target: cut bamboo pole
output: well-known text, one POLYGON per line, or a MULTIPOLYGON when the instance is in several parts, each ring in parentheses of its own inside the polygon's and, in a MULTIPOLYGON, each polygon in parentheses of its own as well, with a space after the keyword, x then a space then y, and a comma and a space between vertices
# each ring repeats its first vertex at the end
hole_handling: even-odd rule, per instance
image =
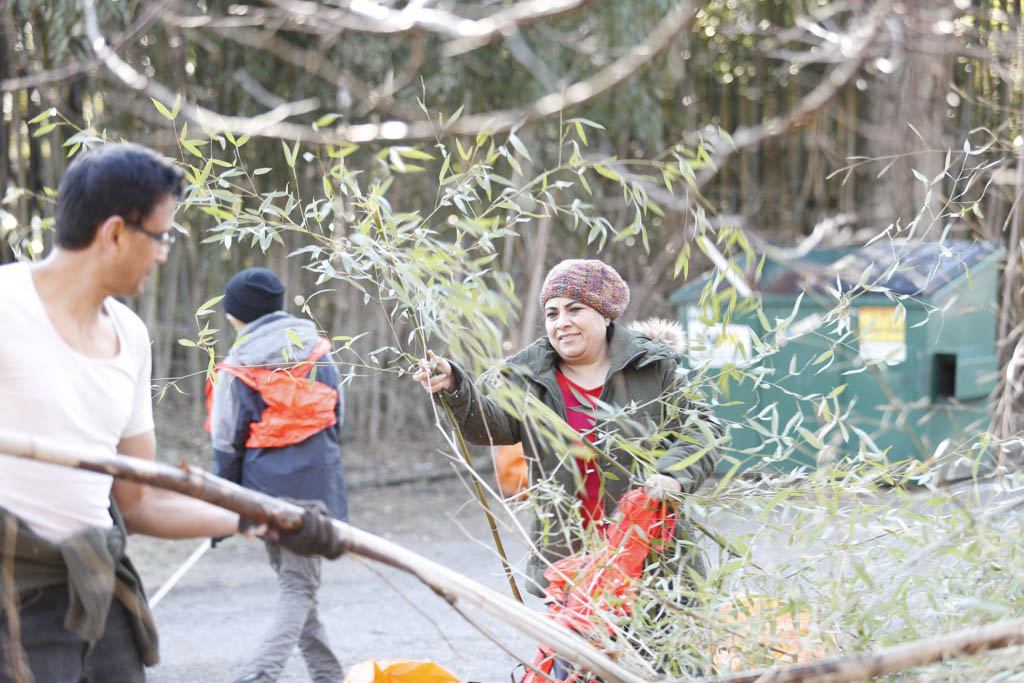
POLYGON ((149 598, 148 603, 151 610, 155 608, 162 600, 177 584, 180 580, 188 571, 212 546, 212 538, 206 538, 200 544, 156 592, 149 598))
MULTIPOLYGON (((617 664, 596 648, 575 634, 511 598, 393 543, 335 519, 334 525, 348 550, 412 574, 451 604, 470 604, 499 619, 539 642, 548 645, 564 658, 581 666, 609 683, 643 683, 645 679, 617 664)), ((0 452, 58 465, 96 472, 173 491, 208 502, 285 531, 296 531, 301 525, 302 507, 243 487, 186 464, 177 467, 126 456, 74 448, 51 439, 0 429, 0 452)))
POLYGON ((755 671, 697 679, 697 683, 840 683, 863 680, 987 651, 1024 644, 1024 618, 964 629, 932 638, 904 643, 874 652, 860 653, 767 670, 755 671))

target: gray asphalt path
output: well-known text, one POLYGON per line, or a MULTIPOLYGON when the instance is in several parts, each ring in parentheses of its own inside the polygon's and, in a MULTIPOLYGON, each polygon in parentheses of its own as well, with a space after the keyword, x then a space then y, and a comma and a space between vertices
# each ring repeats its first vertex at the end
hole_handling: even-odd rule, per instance
MULTIPOLYGON (((321 615, 334 649, 346 668, 365 659, 396 657, 433 660, 455 673, 462 681, 507 682, 517 662, 414 577, 368 560, 348 556, 324 564, 323 588, 320 593, 321 615)), ((269 624, 278 594, 276 580, 261 542, 232 538, 206 553, 154 610, 161 638, 162 663, 148 671, 151 683, 230 682, 269 624)), ((352 494, 352 523, 396 542, 428 558, 508 594, 508 585, 489 540, 490 536, 483 514, 467 503, 471 495, 458 480, 448 480, 434 483, 357 491, 352 494)), ((197 545, 198 541, 161 541, 133 537, 131 547, 151 595, 197 545)), ((531 657, 537 644, 501 622, 478 613, 481 623, 522 656, 531 657)), ((299 652, 293 655, 280 682, 309 681, 299 652)), ((508 533, 502 535, 514 563, 522 561, 523 549, 508 533)), ((531 600, 530 605, 540 613, 544 608, 539 600, 531 600)))
MULTIPOLYGON (((462 682, 505 683, 518 661, 488 639, 424 585, 408 574, 354 556, 324 564, 324 586, 320 595, 321 615, 336 653, 347 668, 361 660, 397 657, 432 660, 451 670, 462 682)), ((157 608, 155 613, 162 640, 162 663, 150 672, 151 683, 230 682, 270 622, 278 591, 261 542, 234 538, 209 551, 157 608)), ((508 588, 484 518, 462 482, 453 480, 354 491, 351 502, 352 523, 507 594, 508 588)), ((830 546, 836 539, 818 532, 807 538, 783 518, 767 526, 722 508, 705 523, 723 535, 745 538, 767 578, 774 576, 784 584, 797 574, 806 582, 833 580, 844 586, 843 554, 830 546)), ((173 542, 133 537, 131 550, 152 594, 197 545, 197 541, 173 542)), ((889 498, 882 493, 872 513, 860 521, 852 540, 876 538, 877 550, 906 544, 906 535, 882 533, 893 524, 885 519, 889 498)), ((521 656, 531 658, 537 643, 493 618, 476 613, 485 627, 521 656)), ((1011 502, 1021 495, 987 484, 976 490, 968 486, 953 487, 960 495, 971 496, 973 503, 1011 502)), ((933 515, 943 511, 930 505, 930 496, 923 490, 890 503, 933 515)), ((309 680, 299 654, 292 657, 281 681, 291 683, 309 680)), ((508 530, 502 535, 514 565, 522 566, 524 550, 508 530)), ((543 603, 527 596, 528 606, 543 614, 543 603)), ((843 516, 827 524, 845 524, 843 516)), ((928 564, 914 562, 920 572, 928 564)), ((948 563, 944 556, 930 561, 948 563)))

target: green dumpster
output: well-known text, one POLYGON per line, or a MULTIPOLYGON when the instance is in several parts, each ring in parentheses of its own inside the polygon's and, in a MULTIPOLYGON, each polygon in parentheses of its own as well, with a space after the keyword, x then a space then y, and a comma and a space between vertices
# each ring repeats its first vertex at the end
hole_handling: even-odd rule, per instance
POLYGON ((722 285, 712 292, 709 273, 677 290, 671 298, 688 338, 687 366, 718 386, 716 413, 725 422, 729 439, 719 471, 762 465, 779 470, 817 467, 840 458, 885 458, 892 462, 936 457, 952 443, 987 429, 990 417, 989 395, 998 381, 995 351, 998 271, 1004 252, 995 244, 948 239, 941 243, 879 241, 863 247, 818 250, 785 264, 766 260, 747 306, 734 306, 731 319, 721 320, 722 298, 733 294, 722 285))

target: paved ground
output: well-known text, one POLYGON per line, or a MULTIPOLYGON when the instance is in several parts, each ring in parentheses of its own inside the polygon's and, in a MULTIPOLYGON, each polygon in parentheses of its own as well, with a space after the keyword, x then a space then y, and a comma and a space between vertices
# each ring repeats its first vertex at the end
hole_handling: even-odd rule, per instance
MULTIPOLYGON (((434 660, 454 672, 463 682, 500 683, 507 681, 518 661, 489 640, 413 576, 352 556, 325 564, 321 614, 335 650, 346 667, 368 658, 402 657, 434 660)), ((162 638, 162 663, 150 671, 151 683, 230 682, 269 623, 277 595, 276 581, 260 542, 234 538, 208 552, 154 611, 162 638)), ((486 521, 461 481, 450 479, 428 483, 354 490, 351 497, 352 523, 507 594, 507 584, 491 545, 486 521)), ((766 576, 788 576, 801 566, 805 581, 845 581, 841 554, 823 553, 835 539, 815 532, 813 542, 791 527, 785 516, 765 526, 722 508, 708 524, 724 535, 745 537, 766 576), (816 557, 824 564, 805 568, 808 558, 816 557)), ((133 536, 131 549, 152 595, 197 545, 197 541, 171 542, 133 536)), ((882 504, 860 522, 860 535, 883 538, 877 550, 906 543, 904 535, 881 533, 892 524, 874 516, 885 514, 889 506, 882 504)), ((499 621, 476 614, 502 642, 525 658, 531 657, 537 644, 499 621)), ((936 516, 949 506, 931 507, 926 491, 919 491, 911 498, 890 501, 936 516)), ((300 657, 294 654, 281 681, 291 683, 309 680, 300 657)), ((1020 496, 986 484, 976 494, 988 503, 1020 496)), ((524 551, 508 530, 502 536, 514 564, 521 565, 524 551)), ((920 680, 945 680, 952 671, 943 668, 922 676, 920 680)), ((529 606, 541 614, 545 609, 539 600, 527 597, 529 606)), ((844 524, 842 517, 828 524, 844 524)))
MULTIPOLYGON (((368 658, 404 657, 437 661, 465 681, 506 682, 517 662, 467 622, 414 577, 361 558, 345 557, 325 565, 321 615, 335 650, 346 667, 368 658)), ((162 663, 149 671, 151 683, 185 683, 230 681, 268 624, 277 596, 276 580, 260 542, 233 538, 206 553, 154 610, 161 637, 162 663)), ((490 539, 482 512, 468 503, 471 495, 457 479, 431 483, 359 490, 352 492, 352 524, 400 543, 409 549, 508 594, 507 582, 492 548, 473 539, 490 539)), ((161 541, 133 536, 131 547, 151 595, 197 546, 197 541, 161 541)), ((537 644, 504 624, 485 617, 482 623, 523 656, 531 656, 537 644)), ((299 654, 292 657, 281 682, 309 681, 299 654)), ((523 549, 507 533, 502 536, 514 563, 522 560, 523 549)), ((530 600, 532 607, 542 612, 542 603, 530 600)))

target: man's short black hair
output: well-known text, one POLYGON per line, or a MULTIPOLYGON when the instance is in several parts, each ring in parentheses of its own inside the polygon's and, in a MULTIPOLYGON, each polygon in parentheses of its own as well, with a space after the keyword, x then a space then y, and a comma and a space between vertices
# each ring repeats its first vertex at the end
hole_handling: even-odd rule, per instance
POLYGON ((71 250, 84 249, 92 243, 99 225, 112 216, 119 215, 127 221, 137 225, 149 215, 155 206, 167 196, 180 197, 183 186, 183 172, 153 151, 137 144, 121 143, 105 145, 83 153, 70 164, 59 186, 56 207, 56 245, 71 250))

